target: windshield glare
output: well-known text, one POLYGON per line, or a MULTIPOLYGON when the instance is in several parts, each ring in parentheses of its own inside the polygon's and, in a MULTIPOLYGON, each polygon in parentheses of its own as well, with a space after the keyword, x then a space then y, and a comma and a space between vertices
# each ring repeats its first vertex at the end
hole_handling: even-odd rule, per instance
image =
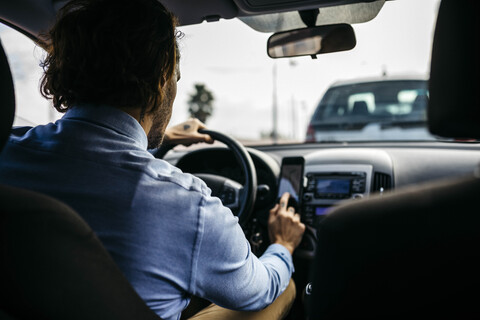
MULTIPOLYGON (((239 20, 235 19, 178 28, 186 35, 178 41, 181 53, 180 67, 182 76, 179 84, 170 126, 183 121, 192 115, 204 117, 207 127, 233 136, 248 145, 313 141, 398 140, 415 140, 434 139, 428 133, 425 126, 425 103, 428 96, 426 81, 412 81, 412 74, 415 78, 428 79, 431 45, 439 0, 386 1, 377 17, 366 23, 353 24, 358 45, 351 51, 318 55, 317 59, 306 57, 279 59, 269 59, 266 50, 267 39, 272 34, 255 31, 239 20), (400 81, 371 84, 331 87, 339 81, 357 83, 366 78, 387 79, 394 78, 400 81), (377 131, 373 134, 359 136, 355 130, 377 131)), ((23 119, 17 119, 16 123, 33 125, 53 121, 62 115, 54 113, 53 108, 44 109, 45 101, 39 94, 38 83, 41 67, 35 74, 35 80, 25 76, 25 65, 33 65, 19 60, 30 59, 38 66, 42 55, 31 41, 18 40, 9 28, 1 27, 0 34, 12 66, 17 94, 17 114, 23 119), (38 97, 33 97, 25 92, 35 92, 38 97)))

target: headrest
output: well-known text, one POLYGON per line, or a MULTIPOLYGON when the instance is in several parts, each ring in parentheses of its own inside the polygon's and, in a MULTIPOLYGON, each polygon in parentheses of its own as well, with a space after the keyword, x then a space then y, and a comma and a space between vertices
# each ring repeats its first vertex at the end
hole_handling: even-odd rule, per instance
POLYGON ((8 138, 10 134, 11 129, 13 122, 15 110, 15 99, 13 82, 7 58, 0 40, 0 150, 2 149, 8 138))
POLYGON ((430 97, 428 112, 429 129, 432 133, 443 137, 467 139, 471 138, 480 139, 480 97, 479 93, 480 85, 480 73, 479 66, 480 54, 478 44, 480 34, 479 32, 478 8, 477 0, 443 0, 440 5, 432 50, 431 73, 429 85, 430 97))
POLYGON ((417 96, 412 105, 412 112, 420 112, 425 110, 428 104, 428 96, 425 94, 421 94, 417 96))
POLYGON ((369 113, 368 107, 365 101, 356 101, 353 106, 351 113, 353 115, 368 115, 369 113))

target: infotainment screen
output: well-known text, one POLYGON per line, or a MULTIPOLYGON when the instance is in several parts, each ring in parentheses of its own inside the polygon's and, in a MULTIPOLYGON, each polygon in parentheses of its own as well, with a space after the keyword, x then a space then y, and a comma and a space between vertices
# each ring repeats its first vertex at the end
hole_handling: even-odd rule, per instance
POLYGON ((327 194, 333 194, 346 195, 350 194, 350 181, 351 180, 347 179, 323 178, 325 179, 320 179, 316 180, 316 189, 315 191, 316 195, 327 194))

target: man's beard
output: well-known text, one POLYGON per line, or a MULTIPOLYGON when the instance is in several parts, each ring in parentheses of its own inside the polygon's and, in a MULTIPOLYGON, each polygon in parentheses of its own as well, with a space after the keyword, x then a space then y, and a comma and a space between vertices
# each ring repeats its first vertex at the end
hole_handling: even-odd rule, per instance
POLYGON ((148 139, 148 149, 152 149, 160 147, 161 143, 162 143, 164 138, 165 130, 171 117, 173 101, 175 97, 176 92, 174 93, 171 87, 168 85, 166 91, 160 104, 154 114, 152 121, 152 125, 147 137, 148 139))
POLYGON ((153 118, 152 122, 152 126, 149 132, 148 137, 148 149, 153 149, 159 147, 163 141, 165 132, 165 129, 170 117, 164 112, 160 108, 156 112, 153 118))

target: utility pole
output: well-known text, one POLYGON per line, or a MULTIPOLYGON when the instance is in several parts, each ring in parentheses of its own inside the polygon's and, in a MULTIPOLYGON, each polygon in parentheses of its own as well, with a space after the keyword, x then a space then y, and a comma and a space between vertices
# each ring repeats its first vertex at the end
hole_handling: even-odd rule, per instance
MULTIPOLYGON (((297 136, 297 112, 295 104, 295 97, 294 90, 292 90, 291 99, 291 107, 292 135, 292 139, 295 140, 297 136)), ((291 73, 290 77, 294 77, 292 71, 297 64, 296 60, 290 59, 289 60, 289 64, 291 73)))
POLYGON ((274 144, 278 143, 278 113, 277 92, 277 67, 276 62, 274 62, 272 74, 273 82, 273 86, 272 107, 272 115, 273 119, 272 138, 274 144))
POLYGON ((294 141, 297 137, 297 111, 295 107, 296 107, 294 94, 292 92, 291 101, 291 109, 292 115, 291 113, 292 127, 292 138, 294 141))

